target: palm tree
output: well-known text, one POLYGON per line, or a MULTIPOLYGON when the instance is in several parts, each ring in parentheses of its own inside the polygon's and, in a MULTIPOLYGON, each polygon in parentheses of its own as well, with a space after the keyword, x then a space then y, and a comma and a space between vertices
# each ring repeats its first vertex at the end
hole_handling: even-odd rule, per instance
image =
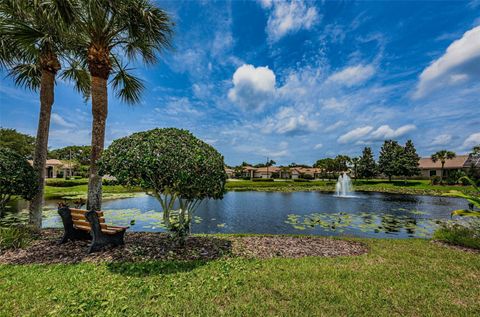
MULTIPOLYGON (((72 23, 74 18, 75 6, 73 1, 65 0, 40 1, 32 0, 19 1, 13 0, 3 0, 0 4, 0 67, 5 68, 14 79, 16 85, 35 91, 40 91, 40 110, 35 149, 33 159, 33 165, 38 175, 38 194, 34 196, 29 207, 29 223, 36 229, 41 228, 41 222, 46 161, 48 146, 48 138, 51 112, 54 101, 54 89, 56 76, 61 67, 61 60, 67 58, 68 25, 72 23)), ((64 79, 83 79, 76 82, 76 89, 87 92, 89 83, 88 74, 82 70, 79 66, 72 63, 72 67, 61 74, 64 79)))
POLYGON ((142 81, 130 73, 131 69, 126 68, 125 62, 139 59, 146 63, 154 63, 157 59, 156 53, 165 48, 170 47, 173 24, 169 16, 162 10, 158 8, 149 0, 80 0, 81 8, 79 21, 75 23, 75 28, 77 48, 88 67, 92 80, 91 92, 93 121, 92 128, 92 146, 87 208, 91 209, 100 210, 102 194, 101 179, 98 168, 98 161, 103 153, 108 106, 107 85, 110 83, 118 98, 127 103, 137 103, 140 99, 140 94, 144 87, 142 81), (110 75, 114 76, 108 83, 110 75))
POLYGON ((438 161, 440 161, 441 165, 441 178, 440 182, 442 185, 443 181, 444 171, 444 167, 446 160, 449 160, 455 158, 456 154, 454 152, 446 150, 441 150, 431 155, 431 160, 435 163, 438 161))

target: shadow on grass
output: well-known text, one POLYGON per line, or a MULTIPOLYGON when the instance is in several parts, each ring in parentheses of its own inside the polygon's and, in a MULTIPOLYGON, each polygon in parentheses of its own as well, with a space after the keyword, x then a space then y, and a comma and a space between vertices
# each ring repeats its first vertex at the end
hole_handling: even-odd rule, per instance
POLYGON ((136 277, 142 277, 154 275, 165 275, 192 271, 208 263, 209 262, 204 260, 184 261, 152 261, 135 263, 129 262, 115 262, 107 264, 108 268, 112 273, 136 277))

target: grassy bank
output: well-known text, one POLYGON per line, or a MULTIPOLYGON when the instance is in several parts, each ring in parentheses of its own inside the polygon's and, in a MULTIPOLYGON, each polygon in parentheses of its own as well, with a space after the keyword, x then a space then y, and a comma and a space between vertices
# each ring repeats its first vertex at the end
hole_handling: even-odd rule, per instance
MULTIPOLYGON (((471 186, 449 186, 431 185, 428 180, 421 180, 395 181, 389 182, 386 180, 359 180, 354 183, 354 191, 367 191, 406 194, 429 195, 442 195, 451 190, 459 190, 467 192, 471 190, 471 186)), ((309 181, 305 182, 281 181, 268 182, 244 180, 233 180, 227 182, 226 188, 230 191, 274 191, 283 192, 306 191, 320 191, 333 192, 335 189, 335 181, 309 181)), ((45 188, 45 195, 46 199, 67 199, 86 198, 88 180, 83 180, 65 181, 64 185, 61 180, 50 181, 45 188)), ((139 188, 129 188, 118 185, 104 185, 103 190, 104 198, 116 198, 129 197, 143 191, 139 188)))
POLYGON ((364 241, 370 249, 368 254, 356 257, 284 259, 259 260, 238 258, 229 258, 206 262, 163 262, 103 264, 49 265, 0 266, 0 316, 34 316, 53 315, 60 316, 83 315, 122 316, 180 315, 203 316, 314 316, 474 316, 480 314, 480 255, 461 251, 436 245, 426 240, 383 240, 369 239, 364 241))
MULTIPOLYGON (((365 191, 407 194, 430 195, 442 195, 452 190, 471 191, 471 186, 465 186, 431 185, 429 180, 408 180, 405 182, 402 180, 395 180, 391 182, 387 180, 359 180, 354 182, 354 191, 365 191)), ((283 191, 287 192, 311 190, 333 192, 335 189, 335 181, 311 181, 305 182, 283 181, 267 182, 243 180, 236 180, 227 182, 227 189, 235 191, 283 191)))

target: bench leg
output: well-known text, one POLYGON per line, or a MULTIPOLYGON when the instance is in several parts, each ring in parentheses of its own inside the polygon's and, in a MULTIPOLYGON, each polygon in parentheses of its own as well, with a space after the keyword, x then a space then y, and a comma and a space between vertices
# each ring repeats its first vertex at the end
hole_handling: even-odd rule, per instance
POLYGON ((124 245, 124 238, 125 230, 114 235, 102 235, 98 237, 93 236, 92 242, 88 250, 89 254, 94 252, 99 251, 107 247, 114 247, 124 245))

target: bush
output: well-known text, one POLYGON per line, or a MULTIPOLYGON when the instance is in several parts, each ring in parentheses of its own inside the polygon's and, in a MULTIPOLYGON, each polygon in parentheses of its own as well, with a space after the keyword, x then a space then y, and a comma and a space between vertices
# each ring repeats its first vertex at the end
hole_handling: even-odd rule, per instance
POLYGON ((88 184, 88 179, 79 179, 67 180, 59 178, 57 179, 47 179, 46 182, 47 185, 53 187, 72 187, 80 185, 84 185, 88 184))
POLYGON ((242 180, 249 180, 252 178, 248 177, 241 177, 242 180))
POLYGON ((27 200, 31 200, 38 191, 38 179, 37 174, 33 168, 24 157, 9 149, 5 148, 0 148, 0 217, 6 204, 12 196, 19 196, 27 200))
POLYGON ((450 225, 444 225, 439 229, 435 232, 433 238, 437 240, 452 244, 471 248, 480 249, 480 227, 473 227, 475 226, 467 227, 462 225, 456 224, 452 224, 450 225))
POLYGON ((23 248, 23 247, 27 246, 32 239, 32 233, 27 227, 23 226, 15 226, 13 227, 0 227, 0 250, 13 249, 23 248))
POLYGON ((272 182, 275 180, 271 178, 253 178, 252 181, 255 182, 272 182))
POLYGON ((432 185, 436 185, 440 184, 441 181, 441 177, 439 176, 433 176, 431 179, 431 183, 432 185))
POLYGON ((315 177, 309 174, 301 174, 300 177, 302 179, 309 180, 313 180, 314 178, 315 177))
POLYGON ((114 141, 104 153, 100 162, 101 172, 115 177, 119 184, 129 186, 138 185, 155 197, 162 206, 164 223, 174 238, 179 240, 183 245, 190 230, 193 213, 203 199, 219 199, 223 198, 227 176, 224 169, 225 163, 222 155, 210 145, 198 139, 188 131, 172 128, 168 128, 136 133, 114 141), (179 206, 179 210, 173 210, 176 202, 179 206))
POLYGON ((102 179, 102 185, 109 186, 111 186, 120 185, 119 181, 116 179, 102 179))
POLYGON ((294 182, 308 182, 311 180, 302 178, 296 178, 298 179, 293 179, 294 182))

